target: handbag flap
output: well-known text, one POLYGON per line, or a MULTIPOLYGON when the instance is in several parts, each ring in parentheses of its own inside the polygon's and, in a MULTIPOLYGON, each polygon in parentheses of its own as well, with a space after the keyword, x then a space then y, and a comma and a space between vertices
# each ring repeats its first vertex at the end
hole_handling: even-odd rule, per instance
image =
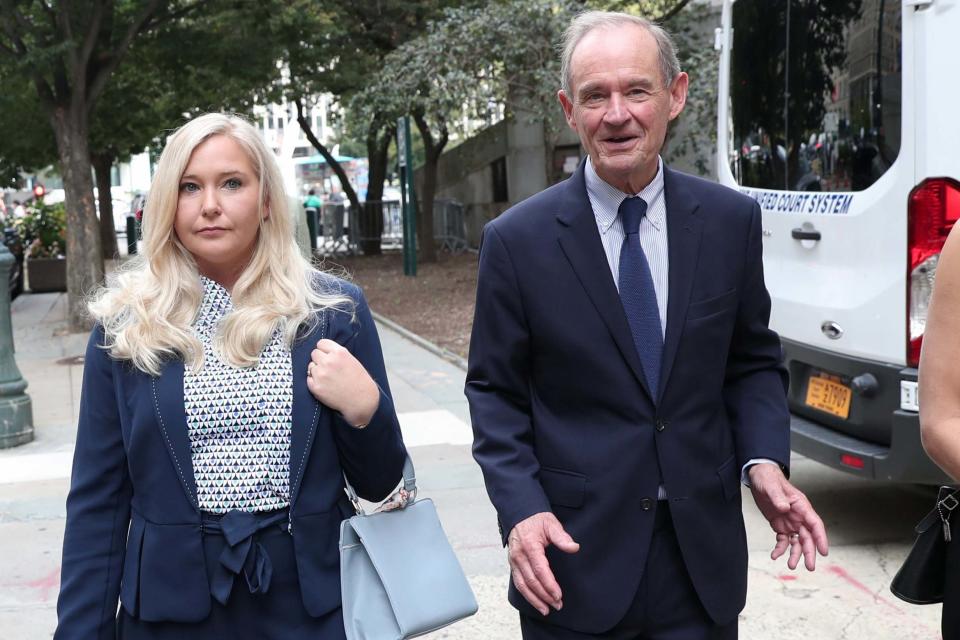
POLYGON ((422 499, 403 509, 350 518, 349 523, 369 557, 381 580, 403 637, 410 637, 431 631, 477 612, 477 603, 460 565, 444 533, 432 500, 422 499))

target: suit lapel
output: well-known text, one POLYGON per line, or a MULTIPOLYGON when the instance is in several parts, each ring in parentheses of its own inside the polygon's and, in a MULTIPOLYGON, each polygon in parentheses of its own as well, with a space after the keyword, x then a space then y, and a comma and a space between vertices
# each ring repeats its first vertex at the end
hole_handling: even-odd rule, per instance
POLYGON ((696 269, 701 238, 702 220, 695 214, 699 207, 699 203, 682 184, 682 176, 664 167, 664 194, 667 210, 669 273, 669 288, 667 318, 663 358, 661 363, 660 394, 667 385, 682 333, 696 269))
POLYGON ((192 455, 186 416, 183 385, 184 373, 184 363, 178 359, 172 359, 165 364, 159 377, 150 377, 153 406, 168 452, 172 459, 184 490, 195 508, 199 510, 196 482, 192 462, 192 455))
POLYGON ((622 304, 605 255, 596 222, 586 190, 584 175, 585 162, 582 161, 576 173, 568 180, 557 218, 559 225, 558 240, 564 254, 570 263, 580 282, 608 329, 621 353, 635 376, 647 393, 651 395, 632 337, 622 304))
POLYGON ((307 459, 314 439, 320 413, 324 408, 310 392, 306 384, 306 375, 312 352, 317 342, 327 336, 328 313, 322 312, 318 326, 314 331, 295 342, 291 351, 293 387, 292 412, 292 423, 290 447, 290 501, 293 506, 299 494, 299 488, 302 481, 307 459))

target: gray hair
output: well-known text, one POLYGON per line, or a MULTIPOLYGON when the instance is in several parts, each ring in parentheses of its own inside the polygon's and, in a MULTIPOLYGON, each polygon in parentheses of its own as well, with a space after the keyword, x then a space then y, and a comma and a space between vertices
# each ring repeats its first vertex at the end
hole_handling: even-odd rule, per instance
POLYGON ((573 101, 571 69, 571 61, 575 48, 586 35, 597 29, 633 25, 643 28, 654 38, 658 48, 660 68, 660 73, 665 85, 669 87, 680 72, 680 67, 673 39, 666 30, 646 19, 622 12, 588 11, 576 16, 565 31, 561 44, 561 79, 563 92, 573 101))

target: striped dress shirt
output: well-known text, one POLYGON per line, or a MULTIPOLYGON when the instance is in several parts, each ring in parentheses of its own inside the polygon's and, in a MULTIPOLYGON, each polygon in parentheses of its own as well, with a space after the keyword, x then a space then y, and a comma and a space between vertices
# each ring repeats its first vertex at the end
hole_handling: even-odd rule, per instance
POLYGON ((662 160, 658 159, 658 170, 653 180, 638 194, 626 194, 602 180, 597 174, 588 155, 585 168, 585 180, 588 197, 591 204, 614 283, 619 287, 619 262, 624 236, 623 226, 618 212, 620 204, 627 198, 635 195, 643 199, 647 205, 646 215, 641 221, 639 232, 640 242, 649 265, 658 304, 661 329, 665 337, 669 283, 668 236, 662 160))

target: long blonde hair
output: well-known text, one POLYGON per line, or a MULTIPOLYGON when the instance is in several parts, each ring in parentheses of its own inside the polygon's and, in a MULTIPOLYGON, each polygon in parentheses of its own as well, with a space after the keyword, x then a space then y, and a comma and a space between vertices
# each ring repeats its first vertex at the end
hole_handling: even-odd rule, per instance
POLYGON ((334 307, 353 312, 353 300, 341 291, 335 279, 315 269, 299 252, 277 162, 257 130, 245 120, 232 115, 213 113, 200 116, 183 125, 171 136, 160 158, 144 211, 143 248, 140 254, 126 263, 107 286, 96 292, 89 302, 90 314, 104 327, 105 346, 113 357, 131 361, 136 368, 153 375, 159 375, 164 359, 181 358, 196 371, 203 367, 203 348, 191 328, 200 306, 203 291, 196 262, 174 232, 180 180, 195 148, 213 135, 225 135, 238 143, 248 156, 260 183, 259 231, 253 255, 231 291, 233 310, 222 320, 215 338, 215 347, 227 363, 240 367, 256 366, 261 352, 279 326, 289 348, 301 330, 313 328, 319 310, 334 307))

